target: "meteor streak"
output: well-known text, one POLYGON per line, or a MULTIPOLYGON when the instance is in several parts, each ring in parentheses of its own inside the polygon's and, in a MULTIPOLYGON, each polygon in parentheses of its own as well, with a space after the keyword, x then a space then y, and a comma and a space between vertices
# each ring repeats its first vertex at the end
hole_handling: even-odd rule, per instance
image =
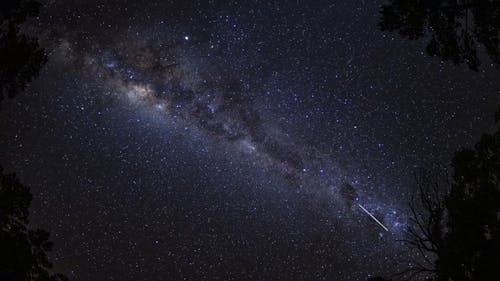
POLYGON ((388 228, 383 225, 378 219, 362 206, 363 205, 358 204, 358 206, 374 220, 386 231, 389 231, 388 228))

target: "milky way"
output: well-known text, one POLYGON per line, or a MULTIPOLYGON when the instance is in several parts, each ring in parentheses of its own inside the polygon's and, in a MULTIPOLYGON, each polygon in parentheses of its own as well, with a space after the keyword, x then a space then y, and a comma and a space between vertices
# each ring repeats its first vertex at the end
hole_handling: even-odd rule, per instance
POLYGON ((63 40, 58 50, 63 59, 74 58, 69 63, 80 63, 84 65, 83 71, 93 73, 109 87, 112 95, 130 105, 161 114, 165 117, 164 123, 174 121, 201 131, 213 141, 236 147, 253 161, 257 161, 260 168, 273 171, 286 180, 290 188, 295 188, 300 192, 313 193, 335 206, 345 206, 352 207, 352 201, 359 201, 358 191, 348 182, 352 182, 351 176, 344 170, 330 153, 295 141, 276 123, 263 117, 255 107, 254 102, 260 95, 259 90, 245 82, 238 74, 221 71, 222 66, 213 65, 192 53, 183 51, 190 38, 174 38, 173 43, 165 43, 145 38, 139 43, 125 36, 117 36, 119 44, 103 47, 97 46, 98 53, 87 53, 63 40), (345 191, 347 185, 353 190, 345 191), (323 179, 319 184, 316 177, 323 179))
POLYGON ((500 85, 492 68, 478 74, 425 57, 417 43, 403 42, 377 30, 379 4, 365 1, 224 1, 76 1, 47 1, 41 15, 28 23, 25 30, 39 37, 48 54, 48 63, 24 94, 1 106, 0 164, 17 173, 34 194, 32 222, 51 231, 55 244, 54 263, 73 280, 364 280, 375 274, 389 276, 420 256, 399 242, 408 223, 407 204, 415 190, 413 174, 434 162, 448 163, 455 149, 474 142, 479 134, 488 129, 500 85), (390 231, 385 231, 375 220, 379 220, 390 231))

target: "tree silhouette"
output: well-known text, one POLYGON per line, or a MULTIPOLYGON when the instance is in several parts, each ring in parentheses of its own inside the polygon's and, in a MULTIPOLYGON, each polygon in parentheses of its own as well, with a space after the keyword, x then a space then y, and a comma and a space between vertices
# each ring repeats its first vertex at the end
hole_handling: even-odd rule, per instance
POLYGON ((464 149, 457 153, 453 161, 454 174, 452 188, 446 199, 448 213, 446 243, 447 255, 443 257, 443 264, 446 265, 444 277, 448 277, 454 280, 500 280, 500 269, 498 262, 500 254, 500 131, 492 135, 484 135, 473 149, 464 149))
POLYGON ((39 45, 37 40, 20 32, 20 28, 27 18, 38 14, 41 6, 39 2, 32 0, 2 0, 0 3, 0 104, 5 97, 13 97, 23 91, 31 80, 38 75, 40 70, 46 61, 46 56, 44 51, 39 45))
POLYGON ((437 56, 446 61, 451 61, 456 64, 466 63, 472 70, 477 70, 480 63, 478 55, 478 46, 482 47, 493 63, 500 65, 500 51, 499 47, 500 35, 500 1, 484 0, 417 0, 413 1, 401 0, 389 0, 388 4, 382 6, 379 26, 382 31, 396 31, 404 38, 412 40, 424 37, 430 38, 425 51, 432 56, 437 56))
POLYGON ((444 219, 446 210, 444 200, 445 196, 442 190, 447 188, 449 185, 446 174, 440 174, 427 171, 423 171, 415 176, 417 187, 417 196, 413 197, 409 205, 410 213, 409 225, 406 231, 408 237, 401 240, 418 251, 420 258, 412 260, 409 267, 395 275, 401 277, 405 277, 409 280, 418 275, 435 276, 439 275, 441 262, 440 257, 444 250, 444 219))
POLYGON ((64 275, 51 273, 52 264, 48 260, 47 253, 51 251, 52 247, 52 243, 48 240, 49 233, 40 229, 33 230, 28 227, 28 222, 29 208, 32 196, 28 188, 20 183, 15 174, 4 174, 2 166, 0 168, 0 274, 0 280, 5 281, 22 281, 26 280, 35 281, 59 281, 68 280, 64 275))
POLYGON ((412 217, 410 226, 408 230, 408 238, 403 241, 419 251, 423 263, 414 260, 415 265, 400 273, 410 278, 420 273, 427 273, 433 276, 433 280, 442 281, 454 280, 467 281, 487 281, 500 280, 500 269, 498 263, 500 253, 500 131, 493 134, 485 134, 477 144, 472 149, 463 149, 457 152, 453 160, 454 174, 447 193, 443 197, 440 192, 443 188, 439 179, 431 176, 419 181, 419 205, 412 204, 410 208, 412 217))
MULTIPOLYGON (((46 230, 29 228, 29 207, 32 199, 32 195, 27 187, 21 184, 14 174, 4 174, 2 167, 0 165, 0 280, 5 281, 62 281, 69 280, 64 275, 52 273, 52 266, 47 255, 52 249, 52 244, 49 240, 49 234, 46 230)), ((44 50, 40 48, 37 40, 21 33, 20 27, 28 17, 38 14, 40 7, 38 2, 31 0, 2 0, 0 4, 0 103, 6 97, 13 97, 24 90, 29 82, 38 75, 39 71, 46 61, 44 50)))

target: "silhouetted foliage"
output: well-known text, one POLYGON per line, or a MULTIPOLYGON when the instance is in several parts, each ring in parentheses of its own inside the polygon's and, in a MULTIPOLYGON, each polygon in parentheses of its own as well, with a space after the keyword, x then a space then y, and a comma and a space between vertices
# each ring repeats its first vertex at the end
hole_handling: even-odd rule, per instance
POLYGON ((500 131, 492 135, 484 135, 473 149, 464 149, 457 153, 453 161, 454 174, 452 188, 446 199, 448 213, 446 242, 447 254, 442 257, 443 266, 443 278, 450 278, 454 280, 500 280, 500 267, 498 263, 500 255, 500 131))
POLYGON ((463 149, 455 154, 453 161, 454 172, 449 192, 444 196, 439 193, 443 188, 435 177, 425 177, 419 184, 419 206, 412 204, 410 209, 412 213, 411 225, 408 229, 408 237, 405 241, 420 252, 424 264, 414 261, 415 265, 402 273, 410 277, 421 272, 429 273, 438 281, 458 280, 463 281, 487 281, 500 280, 500 267, 498 263, 500 257, 500 131, 492 135, 486 134, 481 139, 472 149, 463 149))
POLYGON ((5 281, 61 281, 68 280, 64 275, 51 273, 52 264, 48 260, 47 254, 52 248, 52 244, 49 240, 49 233, 40 229, 33 230, 28 227, 29 206, 32 199, 32 195, 27 187, 22 185, 14 174, 4 174, 2 166, 0 168, 0 274, 0 280, 5 281))
POLYGON ((0 97, 0 103, 6 97, 13 97, 23 91, 31 80, 38 75, 40 70, 46 61, 46 56, 44 51, 39 45, 37 40, 20 32, 20 26, 25 22, 28 17, 37 15, 41 6, 39 2, 32 0, 2 0, 0 3, 0 97))
POLYGON ((465 63, 473 70, 477 70, 480 63, 478 56, 478 46, 482 46, 486 53, 495 64, 500 65, 500 52, 499 48, 500 32, 500 1, 482 0, 467 0, 463 1, 457 0, 417 0, 413 1, 403 0, 389 0, 388 4, 382 6, 381 13, 381 20, 379 25, 382 31, 397 31, 402 37, 413 40, 428 36, 429 40, 426 50, 428 54, 439 57, 445 61, 451 61, 456 64, 465 63))
MULTIPOLYGON (((49 240, 49 233, 41 229, 29 229, 29 207, 32 199, 32 195, 27 187, 21 184, 14 174, 4 174, 0 165, 0 280, 5 281, 64 281, 69 279, 65 276, 51 272, 52 265, 47 255, 52 249, 52 244, 49 240)), ((0 102, 6 97, 13 97, 24 90, 29 82, 38 75, 39 71, 46 61, 44 50, 40 48, 37 40, 21 33, 20 28, 27 18, 38 14, 40 7, 40 3, 32 0, 1 0, 0 5, 0 102)))

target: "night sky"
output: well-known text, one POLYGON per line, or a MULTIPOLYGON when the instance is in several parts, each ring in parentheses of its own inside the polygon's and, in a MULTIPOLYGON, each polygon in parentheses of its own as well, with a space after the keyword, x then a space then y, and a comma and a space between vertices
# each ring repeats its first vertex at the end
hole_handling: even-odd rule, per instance
POLYGON ((485 62, 478 73, 424 55, 425 41, 404 41, 395 34, 378 31, 380 1, 173 1, 77 0, 73 1, 47 1, 39 17, 28 22, 27 31, 37 35, 50 56, 40 75, 22 95, 3 103, 0 113, 0 163, 10 172, 16 172, 23 183, 30 186, 34 199, 31 209, 31 224, 48 230, 55 245, 51 256, 56 268, 74 281, 95 280, 364 280, 372 275, 389 275, 402 269, 418 255, 399 242, 408 222, 408 202, 415 191, 414 173, 437 163, 447 166, 458 147, 474 144, 482 133, 493 129, 493 115, 499 100, 500 79, 494 67, 485 62), (384 224, 386 231, 360 208, 360 204, 384 224))

